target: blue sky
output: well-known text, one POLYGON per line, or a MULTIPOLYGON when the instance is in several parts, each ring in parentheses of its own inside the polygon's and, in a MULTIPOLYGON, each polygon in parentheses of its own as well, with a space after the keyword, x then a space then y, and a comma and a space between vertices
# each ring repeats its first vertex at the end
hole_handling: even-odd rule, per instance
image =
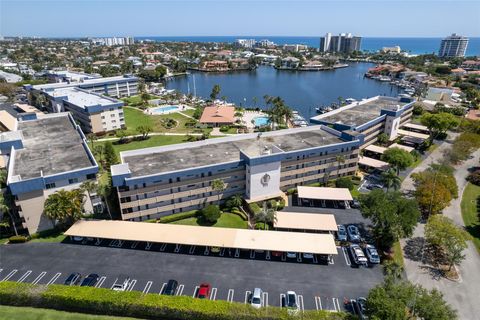
POLYGON ((480 36, 480 1, 476 0, 465 1, 425 0, 328 1, 324 0, 297 1, 277 0, 258 1, 248 0, 243 1, 225 0, 210 1, 114 0, 72 0, 48 1, 0 0, 0 34, 6 36, 74 37, 87 36, 187 36, 226 35, 317 36, 329 32, 335 33, 348 32, 364 36, 403 36, 426 37, 445 36, 453 32, 469 36, 480 36))

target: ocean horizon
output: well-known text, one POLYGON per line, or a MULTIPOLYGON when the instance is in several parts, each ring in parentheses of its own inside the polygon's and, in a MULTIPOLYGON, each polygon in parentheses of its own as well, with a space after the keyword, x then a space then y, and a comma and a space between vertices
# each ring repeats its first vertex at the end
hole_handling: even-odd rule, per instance
MULTIPOLYGON (((139 36, 134 38, 137 40, 149 40, 159 42, 180 42, 184 41, 193 42, 209 42, 222 43, 220 42, 232 43, 237 39, 254 39, 258 41, 263 39, 267 39, 279 45, 290 44, 304 44, 317 49, 319 46, 320 37, 307 36, 139 36)), ((398 45, 403 50, 411 54, 421 54, 438 53, 441 41, 444 37, 362 37, 361 48, 364 51, 374 52, 379 50, 383 47, 389 47, 398 45)), ((467 49, 466 56, 480 56, 480 37, 470 37, 467 49)))

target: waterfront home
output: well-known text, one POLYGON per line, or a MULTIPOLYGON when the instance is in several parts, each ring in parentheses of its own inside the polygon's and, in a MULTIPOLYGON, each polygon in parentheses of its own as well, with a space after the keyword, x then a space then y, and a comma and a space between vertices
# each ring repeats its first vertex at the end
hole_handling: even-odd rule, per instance
POLYGON ((213 106, 209 106, 204 108, 202 115, 199 121, 201 124, 205 124, 217 127, 218 126, 234 124, 235 120, 235 108, 232 106, 223 106, 215 105, 213 106))
POLYGON ((223 71, 227 71, 229 70, 227 61, 217 60, 213 60, 211 61, 204 61, 204 62, 200 64, 199 70, 204 71, 216 71, 214 72, 223 71))
POLYGON ((300 59, 293 57, 290 56, 290 57, 283 58, 281 61, 281 68, 286 69, 297 69, 300 63, 300 59))

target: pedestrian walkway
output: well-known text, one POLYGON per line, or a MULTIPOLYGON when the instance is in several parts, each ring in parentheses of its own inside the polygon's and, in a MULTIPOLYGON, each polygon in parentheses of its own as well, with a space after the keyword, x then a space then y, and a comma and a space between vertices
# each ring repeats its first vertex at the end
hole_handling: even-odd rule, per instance
MULTIPOLYGON (((446 301, 454 308, 458 311, 459 319, 475 319, 480 313, 480 305, 478 302, 478 286, 480 283, 480 257, 471 241, 468 247, 464 252, 466 258, 458 268, 462 279, 458 281, 452 281, 440 276, 437 271, 421 261, 421 249, 424 242, 424 228, 425 224, 421 223, 416 228, 411 238, 401 240, 401 244, 404 252, 405 270, 409 281, 419 284, 428 289, 437 289, 443 293, 446 301)), ((459 188, 459 197, 451 202, 450 206, 444 209, 443 214, 451 219, 459 225, 464 226, 460 205, 463 193, 466 183, 465 179, 468 174, 468 168, 479 164, 480 150, 473 154, 473 157, 455 167, 454 175, 459 188)), ((402 191, 414 191, 414 185, 411 177, 412 173, 423 171, 428 168, 430 164, 439 162, 443 159, 445 150, 451 146, 451 142, 456 135, 451 135, 450 140, 440 146, 429 155, 419 166, 415 168, 403 182, 402 187, 402 191)))

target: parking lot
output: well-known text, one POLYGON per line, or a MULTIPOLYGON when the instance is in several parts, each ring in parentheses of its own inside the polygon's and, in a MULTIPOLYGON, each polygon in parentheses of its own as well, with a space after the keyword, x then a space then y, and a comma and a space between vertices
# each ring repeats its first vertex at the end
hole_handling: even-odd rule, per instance
POLYGON ((324 261, 318 256, 308 260, 300 258, 289 259, 284 256, 274 257, 261 252, 241 251, 237 258, 233 252, 226 249, 214 254, 204 248, 189 246, 124 242, 120 244, 117 240, 103 240, 100 244, 64 243, 31 243, 0 246, 0 281, 12 281, 42 284, 63 284, 66 278, 73 272, 78 272, 85 276, 91 273, 97 273, 100 277, 95 286, 103 288, 111 288, 120 274, 128 275, 131 279, 127 289, 148 293, 160 293, 170 278, 178 281, 177 295, 194 296, 199 285, 205 282, 211 284, 210 298, 246 303, 252 290, 257 287, 263 289, 264 306, 281 306, 282 296, 291 289, 297 293, 301 309, 342 310, 345 297, 349 299, 367 295, 368 290, 383 280, 381 266, 357 267, 352 263, 347 251, 338 246, 338 254, 328 261, 324 261))

